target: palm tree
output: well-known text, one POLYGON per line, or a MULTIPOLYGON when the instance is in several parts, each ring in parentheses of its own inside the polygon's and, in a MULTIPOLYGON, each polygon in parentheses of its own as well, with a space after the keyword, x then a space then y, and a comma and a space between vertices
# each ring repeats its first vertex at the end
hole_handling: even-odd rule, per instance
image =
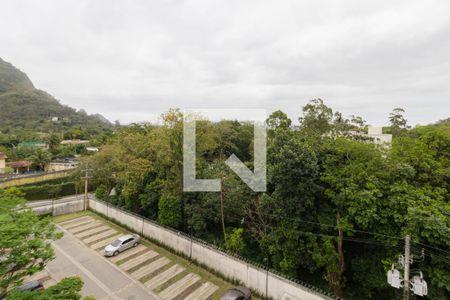
POLYGON ((44 170, 46 165, 51 161, 52 157, 50 153, 41 149, 36 149, 36 150, 33 155, 30 156, 29 159, 31 161, 37 166, 38 166, 39 170, 44 170))

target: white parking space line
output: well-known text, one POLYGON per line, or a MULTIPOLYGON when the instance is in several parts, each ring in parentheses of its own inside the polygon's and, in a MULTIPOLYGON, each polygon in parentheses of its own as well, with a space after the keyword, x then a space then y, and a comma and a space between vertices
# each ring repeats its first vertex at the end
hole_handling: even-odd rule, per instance
POLYGON ((70 229, 68 229, 71 233, 76 234, 81 232, 84 231, 95 228, 96 227, 104 225, 101 222, 97 221, 93 221, 85 225, 80 226, 70 229))
POLYGON ((84 239, 82 237, 83 242, 84 242, 87 244, 95 243, 108 238, 113 235, 117 234, 117 231, 114 229, 109 229, 109 230, 102 232, 99 233, 84 239))
POLYGON ((89 247, 93 249, 98 251, 103 250, 103 248, 110 244, 113 241, 120 236, 122 235, 120 234, 116 234, 118 235, 111 236, 106 239, 103 240, 97 243, 90 245, 89 247))
POLYGON ((109 226, 101 225, 97 225, 97 227, 90 229, 89 229, 76 233, 73 232, 73 234, 77 237, 81 239, 90 235, 92 235, 108 229, 110 229, 110 227, 109 226))
POLYGON ((64 225, 62 225, 63 227, 69 230, 75 228, 79 226, 85 225, 94 221, 94 219, 90 218, 88 219, 84 219, 80 221, 79 221, 64 225))
POLYGON ((218 289, 218 287, 210 282, 206 282, 201 286, 193 292, 187 296, 184 300, 205 300, 212 296, 218 289))
POLYGON ((150 250, 152 251, 147 252, 120 265, 119 267, 124 270, 127 271, 143 263, 148 260, 152 259, 159 255, 159 254, 154 251, 150 250))
POLYGON ((68 260, 73 264, 86 276, 91 280, 106 293, 113 299, 117 300, 121 300, 120 298, 116 296, 114 292, 111 290, 99 280, 98 280, 96 276, 94 275, 88 270, 80 263, 74 259, 69 255, 60 247, 55 243, 53 243, 53 247, 68 260))
POLYGON ((142 251, 145 249, 149 249, 148 248, 141 244, 137 247, 133 248, 119 254, 119 255, 110 258, 110 261, 115 263, 125 259, 142 251))
POLYGON ((142 267, 135 271, 131 273, 132 276, 138 279, 140 279, 153 272, 165 266, 171 262, 170 260, 164 257, 161 257, 155 261, 142 267))
POLYGON ((172 299, 183 293, 185 291, 191 286, 197 282, 202 278, 196 274, 190 273, 178 281, 168 287, 162 291, 159 295, 162 299, 172 299))
POLYGON ((76 218, 65 221, 59 223, 59 225, 64 226, 68 225, 69 224, 78 222, 88 219, 94 219, 90 216, 85 216, 77 218, 76 218))
POLYGON ((184 268, 178 265, 174 265, 167 270, 151 279, 144 284, 150 289, 153 290, 160 286, 172 278, 186 270, 184 268))
POLYGON ((50 262, 47 267, 51 277, 59 281, 65 277, 77 275, 81 277, 85 283, 81 292, 83 296, 91 295, 98 299, 119 299, 138 300, 140 299, 153 300, 161 299, 149 290, 140 282, 127 273, 122 270, 115 264, 106 259, 100 255, 62 227, 58 225, 56 226, 65 233, 62 239, 51 243, 56 245, 55 248, 56 259, 50 262), (60 252, 61 248, 64 253, 60 252))

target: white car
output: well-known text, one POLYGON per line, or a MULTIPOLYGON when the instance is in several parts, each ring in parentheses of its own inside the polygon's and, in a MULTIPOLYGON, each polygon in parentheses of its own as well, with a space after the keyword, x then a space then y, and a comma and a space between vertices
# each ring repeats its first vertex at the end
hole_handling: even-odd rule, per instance
POLYGON ((129 234, 120 237, 113 241, 112 243, 105 247, 104 252, 105 250, 105 256, 115 256, 124 251, 130 248, 138 246, 140 239, 139 235, 129 234))

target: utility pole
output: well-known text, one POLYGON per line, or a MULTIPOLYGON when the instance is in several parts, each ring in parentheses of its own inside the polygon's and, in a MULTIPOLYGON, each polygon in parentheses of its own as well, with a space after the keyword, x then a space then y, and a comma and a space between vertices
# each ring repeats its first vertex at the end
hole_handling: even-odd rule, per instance
MULTIPOLYGON (((403 300, 409 300, 411 292, 415 295, 421 296, 422 297, 427 295, 428 291, 427 282, 424 280, 422 272, 416 270, 417 275, 411 276, 411 272, 410 265, 414 263, 414 257, 412 253, 411 255, 411 250, 410 246, 411 242, 411 236, 406 234, 405 239, 405 245, 404 254, 399 256, 398 264, 403 270, 403 278, 400 271, 395 268, 395 264, 392 264, 391 270, 387 271, 387 281, 389 285, 393 287, 398 289, 403 288, 403 300)), ((422 254, 418 258, 423 261, 425 254, 424 249, 422 249, 422 254)))
POLYGON ((92 169, 90 169, 89 170, 88 165, 86 165, 86 169, 85 169, 81 171, 85 172, 85 176, 80 178, 85 180, 85 184, 84 201, 84 210, 87 210, 88 196, 88 180, 93 177, 91 176, 89 176, 89 171, 92 171, 92 169))
POLYGON ((406 235, 405 239, 405 243, 404 264, 404 274, 403 293, 403 300, 409 300, 410 290, 410 235, 406 235))

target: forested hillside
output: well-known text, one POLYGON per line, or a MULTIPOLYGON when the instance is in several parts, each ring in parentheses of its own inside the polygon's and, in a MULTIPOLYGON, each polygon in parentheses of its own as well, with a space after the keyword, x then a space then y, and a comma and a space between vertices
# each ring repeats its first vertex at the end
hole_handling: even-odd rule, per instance
POLYGON ((270 267, 284 274, 310 283, 349 299, 397 299, 401 294, 386 283, 386 272, 403 251, 405 234, 411 234, 413 243, 414 271, 421 270, 428 283, 429 299, 450 299, 450 214, 449 195, 450 173, 450 134, 442 124, 409 128, 400 108, 391 114, 389 131, 395 133, 391 147, 382 147, 347 133, 366 130, 366 124, 362 118, 346 119, 319 100, 314 100, 303 108, 303 113, 299 116, 300 128, 293 129, 291 120, 281 111, 274 112, 268 119, 268 190, 264 193, 254 193, 223 163, 232 152, 251 166, 253 126, 249 123, 232 121, 210 122, 197 122, 197 178, 222 178, 222 193, 185 193, 182 188, 182 113, 173 109, 163 116, 163 125, 135 125, 119 130, 101 152, 88 159, 99 197, 164 224, 195 235, 229 251, 270 267), (116 188, 117 196, 106 197, 111 188, 116 188))
POLYGON ((44 133, 63 132, 67 134, 68 139, 73 134, 73 130, 80 132, 78 138, 85 138, 100 133, 104 130, 112 128, 112 125, 104 118, 98 115, 88 115, 82 110, 78 111, 68 106, 63 105, 52 96, 41 90, 36 89, 26 74, 16 68, 11 64, 0 59, 0 132, 4 134, 12 134, 20 137, 31 132, 40 132, 44 133), (52 121, 53 118, 58 118, 58 121, 52 121))

